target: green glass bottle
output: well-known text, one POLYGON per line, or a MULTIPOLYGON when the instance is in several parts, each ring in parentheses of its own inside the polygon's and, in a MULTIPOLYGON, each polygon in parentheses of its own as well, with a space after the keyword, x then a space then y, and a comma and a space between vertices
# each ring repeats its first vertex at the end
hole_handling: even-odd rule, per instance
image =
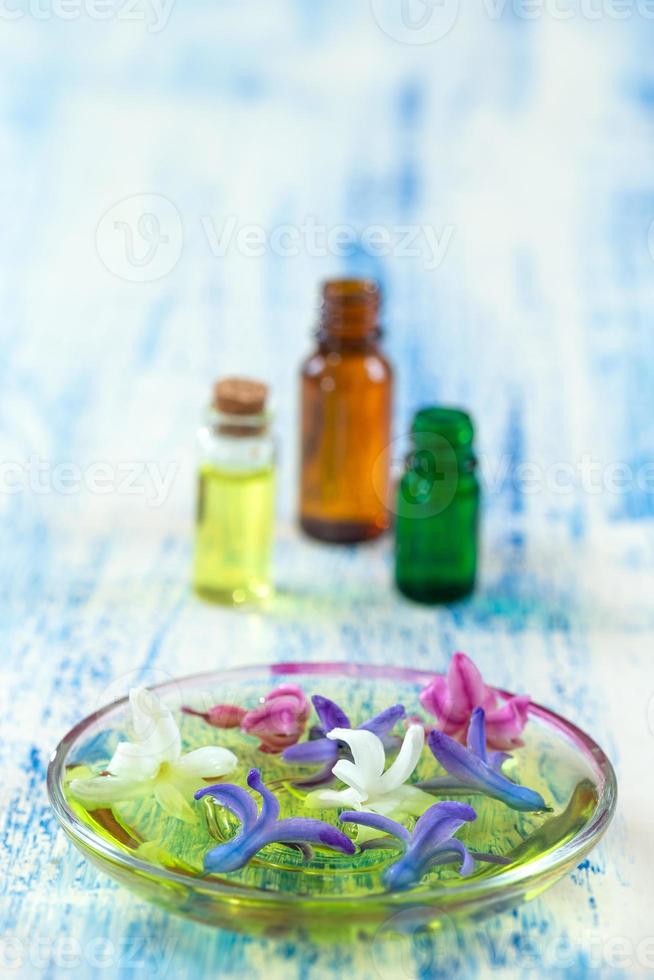
POLYGON ((477 566, 477 549, 480 490, 476 474, 476 459, 473 448, 474 428, 469 415, 459 410, 431 406, 417 413, 411 431, 413 446, 407 458, 406 472, 399 483, 396 512, 396 583, 401 592, 415 601, 434 604, 463 598, 474 590, 477 566))

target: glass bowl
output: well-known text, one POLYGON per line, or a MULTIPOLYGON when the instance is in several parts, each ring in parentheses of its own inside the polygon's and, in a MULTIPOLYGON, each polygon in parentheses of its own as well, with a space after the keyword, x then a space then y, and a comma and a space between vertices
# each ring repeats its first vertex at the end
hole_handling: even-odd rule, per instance
MULTIPOLYGON (((506 865, 482 865, 469 877, 461 878, 453 867, 435 870, 411 891, 387 892, 380 875, 392 859, 387 851, 367 850, 354 856, 321 852, 307 864, 300 853, 284 845, 271 845, 239 873, 204 875, 202 855, 217 842, 204 804, 198 802, 198 825, 194 828, 166 816, 152 799, 88 811, 68 792, 71 777, 100 772, 125 734, 130 711, 127 699, 118 700, 87 717, 63 738, 52 756, 48 772, 48 792, 54 812, 69 838, 95 865, 137 893, 175 913, 232 930, 265 935, 289 934, 314 938, 371 937, 386 929, 440 928, 453 917, 497 911, 539 894, 577 864, 605 832, 614 813, 617 791, 615 772, 601 748, 574 724, 535 703, 530 706, 523 747, 516 750, 506 774, 541 793, 553 810, 545 814, 517 813, 499 802, 467 792, 457 797, 476 807, 479 818, 458 835, 474 849, 503 855, 506 865)), ((409 716, 419 711, 418 693, 436 675, 411 669, 354 664, 310 663, 249 667, 194 676, 162 684, 152 689, 174 711, 185 705, 202 711, 219 702, 254 708, 262 696, 284 682, 299 685, 308 697, 315 693, 334 699, 357 725, 394 703, 403 703, 409 716)), ((201 718, 180 713, 179 722, 185 751, 202 745, 221 744, 235 751, 239 759, 238 777, 223 780, 244 785, 248 769, 257 766, 282 801, 282 816, 308 814, 292 780, 307 770, 294 770, 277 756, 261 753, 258 741, 236 729, 225 731, 210 727, 201 718)), ((423 779, 434 774, 435 761, 426 748, 416 774, 423 779)), ((337 823, 335 810, 309 814, 337 823)))

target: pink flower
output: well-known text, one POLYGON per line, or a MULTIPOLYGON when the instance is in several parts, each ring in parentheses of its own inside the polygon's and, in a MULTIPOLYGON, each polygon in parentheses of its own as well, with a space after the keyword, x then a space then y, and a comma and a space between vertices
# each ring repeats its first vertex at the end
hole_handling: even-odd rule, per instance
POLYGON ((485 712, 487 745, 494 750, 508 750, 522 745, 519 737, 527 723, 530 700, 529 696, 516 696, 498 704, 498 692, 485 684, 480 672, 473 662, 464 653, 456 653, 453 657, 446 677, 438 676, 421 692, 420 701, 424 709, 436 717, 441 731, 465 744, 472 714, 475 709, 482 708, 485 712))
POLYGON ((203 718, 209 725, 221 729, 231 729, 239 727, 247 713, 246 710, 234 705, 217 705, 205 712, 201 712, 188 707, 183 707, 182 711, 186 714, 192 715, 203 718))
POLYGON ((260 707, 246 713, 241 722, 241 727, 244 732, 258 737, 261 741, 260 750, 267 753, 276 754, 297 743, 304 730, 310 715, 310 705, 301 689, 294 685, 282 685, 263 699, 260 707))
POLYGON ((261 740, 260 750, 270 754, 277 754, 297 743, 305 728, 310 714, 310 705, 301 689, 294 685, 282 685, 260 700, 260 706, 255 709, 248 711, 235 705, 218 704, 204 713, 189 707, 182 707, 184 713, 203 718, 209 724, 220 729, 231 729, 240 727, 243 732, 257 737, 261 740))

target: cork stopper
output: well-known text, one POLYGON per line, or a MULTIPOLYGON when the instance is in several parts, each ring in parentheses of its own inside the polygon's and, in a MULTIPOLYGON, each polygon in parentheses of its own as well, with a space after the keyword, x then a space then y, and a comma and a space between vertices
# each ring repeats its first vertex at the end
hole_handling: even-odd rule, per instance
POLYGON ((260 415, 264 411, 268 395, 268 388, 265 384, 252 380, 240 378, 227 378, 217 382, 214 388, 213 406, 217 412, 227 415, 247 416, 260 415))
POLYGON ((268 388, 265 384, 248 379, 238 378, 225 378, 214 385, 212 407, 219 416, 218 431, 223 434, 244 437, 258 435, 266 431, 267 421, 264 415, 268 394, 268 388))

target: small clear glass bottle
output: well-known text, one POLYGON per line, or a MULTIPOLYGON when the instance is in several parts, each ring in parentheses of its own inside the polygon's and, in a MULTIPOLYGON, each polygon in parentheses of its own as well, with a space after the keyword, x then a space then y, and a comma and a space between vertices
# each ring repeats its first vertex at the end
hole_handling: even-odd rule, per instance
POLYGON ((473 424, 467 412, 433 406, 417 413, 411 429, 413 446, 407 458, 406 471, 399 484, 396 510, 395 575, 397 587, 406 596, 418 602, 435 603, 452 601, 469 595, 475 588, 477 564, 480 488, 476 473, 476 459, 473 446, 474 434, 473 424))
POLYGON ((275 444, 270 430, 271 418, 266 409, 268 390, 265 385, 244 379, 226 379, 216 384, 206 423, 198 432, 199 463, 194 566, 193 580, 196 593, 207 600, 232 605, 238 605, 267 598, 271 593, 271 556, 274 526, 275 477, 275 444))

